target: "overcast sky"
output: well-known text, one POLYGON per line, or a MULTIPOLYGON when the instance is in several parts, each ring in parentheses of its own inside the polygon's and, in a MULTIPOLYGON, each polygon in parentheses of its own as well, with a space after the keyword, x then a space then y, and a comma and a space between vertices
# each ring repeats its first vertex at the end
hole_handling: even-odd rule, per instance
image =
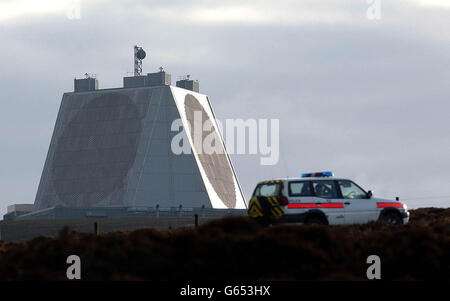
POLYGON ((133 71, 132 48, 136 43, 145 48, 148 55, 144 62, 144 72, 155 72, 160 65, 171 73, 173 84, 179 75, 189 74, 200 81, 201 92, 209 95, 218 118, 280 118, 280 162, 273 166, 261 166, 258 156, 233 155, 232 159, 247 200, 257 181, 279 177, 294 177, 309 171, 332 170, 338 176, 351 178, 365 188, 374 190, 376 196, 392 198, 399 195, 411 207, 450 206, 450 0, 380 0, 380 19, 368 19, 367 11, 371 5, 365 0, 339 1, 324 0, 258 1, 253 0, 201 1, 162 0, 158 1, 106 0, 81 1, 80 19, 70 10, 72 1, 60 0, 0 0, 0 176, 0 214, 6 213, 6 206, 15 203, 33 203, 53 130, 62 94, 73 89, 73 78, 88 72, 96 74, 101 88, 120 87, 124 76, 133 71))

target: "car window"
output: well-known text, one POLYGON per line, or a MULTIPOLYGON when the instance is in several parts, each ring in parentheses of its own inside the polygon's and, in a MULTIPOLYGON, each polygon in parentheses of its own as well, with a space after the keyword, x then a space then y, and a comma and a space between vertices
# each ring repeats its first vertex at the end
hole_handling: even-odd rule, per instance
POLYGON ((351 181, 345 180, 341 180, 343 181, 338 181, 339 187, 340 187, 343 198, 348 199, 360 199, 367 198, 367 196, 366 192, 359 187, 354 183, 351 181))
POLYGON ((337 194, 335 185, 334 181, 326 180, 324 181, 312 181, 312 183, 315 195, 319 197, 326 198, 337 198, 337 194))
POLYGON ((311 196, 314 194, 312 194, 310 182, 306 181, 299 181, 297 182, 289 182, 289 195, 292 196, 311 196))
POLYGON ((265 197, 278 196, 280 195, 281 185, 281 183, 267 183, 265 184, 259 184, 256 189, 254 195, 255 196, 261 196, 265 197))

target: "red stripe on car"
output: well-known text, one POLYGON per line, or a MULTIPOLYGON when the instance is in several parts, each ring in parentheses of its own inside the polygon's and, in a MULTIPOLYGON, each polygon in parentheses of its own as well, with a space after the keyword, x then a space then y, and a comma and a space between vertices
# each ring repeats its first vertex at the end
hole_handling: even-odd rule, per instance
POLYGON ((403 204, 402 203, 394 202, 378 202, 377 204, 377 208, 383 208, 390 207, 403 208, 403 204))
POLYGON ((344 204, 342 203, 292 203, 288 205, 289 210, 290 209, 297 209, 302 208, 300 209, 307 208, 344 208, 344 204))

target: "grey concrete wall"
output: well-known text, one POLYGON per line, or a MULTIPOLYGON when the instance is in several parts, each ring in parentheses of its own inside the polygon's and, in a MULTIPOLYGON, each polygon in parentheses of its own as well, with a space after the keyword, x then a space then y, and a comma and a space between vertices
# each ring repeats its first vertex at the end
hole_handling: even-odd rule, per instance
POLYGON ((210 208, 211 204, 193 154, 179 155, 172 154, 170 143, 176 132, 172 132, 170 127, 173 121, 180 116, 169 86, 141 88, 100 90, 89 92, 64 94, 35 201, 34 211, 58 206, 87 207, 91 206, 100 207, 154 207, 158 205, 162 207, 203 207, 210 208))
POLYGON ((181 88, 190 90, 195 92, 199 92, 199 82, 198 80, 194 80, 184 79, 176 82, 176 86, 181 88))
MULTIPOLYGON (((158 218, 154 217, 132 218, 97 219, 93 218, 58 220, 34 220, 0 221, 0 240, 9 241, 20 241, 32 239, 41 236, 56 237, 61 229, 67 226, 71 229, 82 232, 94 232, 94 223, 98 221, 99 232, 104 233, 114 231, 128 231, 147 228, 162 229, 185 227, 193 227, 195 221, 193 216, 189 217, 162 217, 158 218)), ((199 224, 202 224, 215 218, 211 217, 199 217, 199 224)))
POLYGON ((74 79, 74 91, 76 92, 93 91, 98 89, 98 80, 94 78, 87 78, 83 79, 74 79))

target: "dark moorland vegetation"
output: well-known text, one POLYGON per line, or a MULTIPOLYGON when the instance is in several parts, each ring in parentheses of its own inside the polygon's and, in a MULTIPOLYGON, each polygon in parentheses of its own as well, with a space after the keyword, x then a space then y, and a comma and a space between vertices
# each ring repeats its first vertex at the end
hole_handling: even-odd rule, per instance
POLYGON ((99 235, 73 232, 69 229, 64 229, 57 238, 38 238, 24 242, 0 242, 0 280, 40 279, 45 280, 66 280, 66 257, 72 254, 80 255, 82 263, 82 280, 304 280, 366 280, 367 256, 374 254, 381 258, 382 279, 387 280, 450 280, 450 209, 424 208, 411 211, 411 222, 407 225, 393 226, 377 223, 347 226, 319 226, 287 225, 264 228, 245 217, 231 217, 213 221, 196 228, 184 228, 169 230, 144 229, 130 232, 112 232, 99 235))

